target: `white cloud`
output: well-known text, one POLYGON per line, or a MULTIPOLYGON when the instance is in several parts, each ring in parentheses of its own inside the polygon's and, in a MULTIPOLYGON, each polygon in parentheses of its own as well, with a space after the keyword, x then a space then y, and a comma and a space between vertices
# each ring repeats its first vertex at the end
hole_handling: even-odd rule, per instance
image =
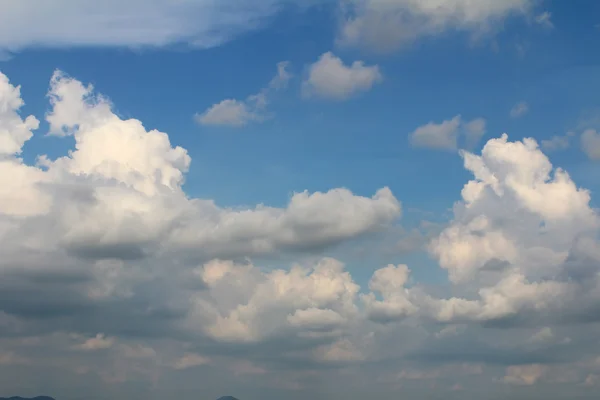
POLYGON ((266 119, 265 109, 268 103, 268 98, 272 92, 286 88, 292 76, 288 70, 289 62, 280 62, 277 66, 277 74, 271 81, 267 87, 262 89, 259 93, 249 96, 246 100, 242 101, 233 99, 226 99, 212 106, 201 114, 196 114, 194 118, 199 123, 205 125, 210 125, 240 127, 244 126, 252 122, 260 122, 266 119))
POLYGON ((303 94, 308 97, 313 96, 336 100, 345 100, 359 93, 370 90, 374 85, 382 81, 383 77, 377 65, 371 66, 367 66, 363 61, 356 61, 349 65, 345 65, 341 59, 329 51, 320 56, 319 60, 309 67, 307 79, 303 83, 303 94))
MULTIPOLYGON (((210 363, 212 376, 195 375, 190 385, 205 385, 234 373, 258 386, 285 381, 295 388, 308 386, 316 376, 334 383, 378 379, 382 360, 397 380, 425 377, 432 383, 476 372, 484 384, 498 385, 484 364, 507 366, 505 382, 521 384, 548 383, 555 377, 546 361, 572 366, 582 378, 598 372, 588 348, 597 348, 600 256, 598 211, 591 207, 591 192, 577 186, 566 172, 554 167, 533 139, 511 142, 506 135, 488 141, 480 152, 460 151, 466 170, 474 176, 464 186, 450 221, 437 232, 427 248, 452 281, 431 287, 418 282, 420 263, 377 265, 353 260, 347 268, 343 246, 335 249, 336 259, 322 256, 333 251, 331 247, 372 232, 387 235, 386 228, 401 216, 401 204, 387 187, 366 198, 340 188, 324 192, 292 194, 286 207, 220 207, 209 199, 191 198, 181 188, 192 162, 186 150, 171 143, 168 134, 147 128, 138 120, 117 117, 108 99, 94 95, 93 88, 57 72, 51 80, 49 126, 57 137, 69 136, 75 141, 72 151, 59 158, 40 157, 35 165, 28 165, 18 154, 35 127, 19 114, 20 94, 6 79, 0 94, 0 123, 12 141, 0 162, 0 280, 0 369, 22 361, 21 367, 60 371, 56 377, 72 380, 71 371, 81 375, 82 381, 117 387, 121 382, 167 384, 174 370, 210 363), (469 372, 461 367, 440 368, 450 360, 483 364, 469 372), (414 369, 425 360, 432 368, 414 369), (402 365, 390 362, 402 358, 402 365)), ((485 126, 481 120, 458 124, 457 137, 479 136, 485 126)), ((2 369, 0 387, 14 388, 2 369)), ((561 382, 577 381, 566 373, 561 382)))
POLYGON ((488 0, 473 1, 467 0, 437 0, 429 1, 407 0, 341 0, 342 8, 344 12, 337 41, 342 46, 359 46, 372 50, 384 52, 392 51, 407 45, 420 38, 437 35, 454 30, 467 32, 473 35, 479 35, 492 30, 510 16, 527 14, 535 4, 535 0, 508 0, 504 1, 488 0))
POLYGON ((6 0, 2 3, 0 15, 0 52, 18 51, 30 47, 114 46, 139 48, 150 47, 162 47, 183 42, 201 48, 218 45, 242 33, 259 27, 263 18, 276 14, 282 2, 275 0, 222 0, 218 2, 207 0, 188 0, 184 1, 156 0, 149 2, 145 0, 131 0, 124 3, 114 0, 95 1, 91 0, 58 0, 50 3, 44 0, 23 1, 17 0, 6 0))
POLYGON ((218 340, 241 342, 259 341, 270 336, 286 333, 291 329, 323 332, 334 330, 358 312, 354 303, 359 287, 353 281, 349 273, 345 271, 342 263, 333 259, 323 259, 314 266, 306 267, 295 265, 290 271, 280 270, 264 273, 252 265, 236 265, 230 262, 213 261, 204 266, 199 272, 205 282, 210 282, 211 293, 197 293, 193 301, 195 305, 194 317, 189 321, 190 326, 200 326, 210 336, 218 340), (235 287, 238 293, 245 293, 239 299, 237 305, 223 309, 208 307, 210 297, 219 299, 224 291, 230 290, 235 287), (205 323, 199 325, 198 318, 205 323))
POLYGON ((22 121, 17 111, 25 104, 20 95, 20 87, 11 85, 6 75, 0 74, 0 156, 7 155, 20 154, 24 143, 30 139, 33 135, 32 131, 38 128, 39 122, 35 117, 31 116, 22 121))
POLYGON ((513 106, 513 107, 510 111, 510 116, 513 118, 518 118, 527 114, 529 110, 529 106, 527 102, 523 101, 521 101, 513 106))
POLYGON ((565 135, 561 136, 557 135, 553 136, 549 139, 541 141, 541 146, 545 151, 550 152, 555 151, 564 150, 570 147, 570 139, 574 136, 574 132, 569 132, 565 135))
POLYGON ((581 147, 583 151, 588 157, 590 159, 595 161, 600 160, 600 133, 593 129, 586 129, 581 135, 581 147))
POLYGON ((476 145, 485 133, 486 127, 486 121, 482 118, 478 118, 468 122, 463 122, 462 117, 459 114, 451 119, 438 123, 432 121, 418 128, 410 134, 410 141, 413 146, 441 150, 456 150, 459 145, 459 138, 462 134, 465 139, 465 147, 470 148, 476 145))

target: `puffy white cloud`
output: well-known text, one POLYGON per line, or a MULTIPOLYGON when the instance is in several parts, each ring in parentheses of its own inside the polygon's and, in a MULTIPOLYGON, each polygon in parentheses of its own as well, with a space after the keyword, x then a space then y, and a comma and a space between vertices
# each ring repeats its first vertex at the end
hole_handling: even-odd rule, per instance
POLYGON ((477 118, 467 122, 463 122, 462 116, 458 115, 451 119, 438 123, 432 121, 414 130, 409 136, 412 145, 416 147, 444 150, 457 150, 459 143, 459 137, 464 136, 465 140, 465 147, 470 148, 476 145, 484 134, 486 129, 486 121, 482 118, 477 118))
POLYGON ((234 99, 226 99, 212 106, 201 114, 195 114, 195 120, 199 123, 205 125, 217 125, 237 127, 241 127, 253 122, 260 122, 266 119, 265 109, 268 103, 268 98, 272 92, 286 88, 292 76, 288 70, 289 62, 280 62, 277 66, 277 74, 271 81, 267 87, 262 89, 259 93, 249 96, 246 100, 242 101, 234 99))
POLYGON ((281 2, 276 0, 243 1, 235 0, 225 0, 217 2, 206 0, 191 0, 181 1, 157 0, 150 2, 143 0, 133 0, 126 3, 110 0, 100 2, 92 0, 60 0, 50 3, 43 0, 37 0, 25 2, 18 0, 7 0, 2 3, 0 15, 0 51, 16 51, 33 46, 56 47, 88 46, 149 47, 162 47, 179 43, 186 43, 195 47, 209 47, 217 45, 234 37, 241 33, 258 28, 263 18, 273 15, 278 11, 281 2))
POLYGON ((11 85, 8 78, 4 75, 0 75, 0 156, 16 154, 20 154, 24 143, 30 139, 33 135, 32 130, 39 128, 39 122, 34 116, 29 116, 23 121, 17 112, 24 104, 20 94, 20 87, 11 85))
MULTIPOLYGON (((294 194, 285 209, 261 205, 250 209, 227 209, 218 207, 212 200, 188 198, 181 188, 191 160, 185 149, 172 145, 166 133, 146 129, 139 120, 118 118, 108 99, 94 94, 93 88, 57 71, 51 79, 49 95, 52 107, 46 117, 53 135, 74 137, 75 148, 66 155, 53 160, 41 155, 36 165, 28 165, 16 157, 25 139, 3 156, 0 176, 7 182, 0 192, 0 225, 1 249, 0 271, 4 276, 1 302, 10 315, 10 329, 17 329, 19 322, 11 316, 56 313, 78 326, 83 342, 75 345, 78 349, 89 350, 115 347, 119 332, 179 332, 221 341, 259 342, 284 330, 295 330, 306 340, 331 341, 359 313, 355 301, 359 288, 339 261, 327 258, 313 266, 294 266, 290 271, 276 270, 267 273, 250 265, 242 265, 229 261, 209 260, 218 257, 231 258, 291 251, 309 253, 386 227, 401 215, 401 205, 388 188, 379 189, 372 198, 355 195, 346 189, 294 194), (99 306, 98 315, 110 316, 113 326, 99 326, 100 317, 89 319, 85 311, 99 306), (191 262, 207 262, 190 277, 191 262), (102 329, 106 334, 86 338, 102 329), (235 289, 223 296, 222 287, 235 289)), ((22 102, 17 89, 2 74, 3 121, 11 138, 28 126, 17 113, 22 102)), ((269 87, 282 88, 289 79, 283 66, 269 87)), ((150 354, 150 347, 118 346, 124 354, 150 354)), ((61 323, 53 319, 54 329, 61 330, 61 323)), ((198 361, 189 357, 182 364, 198 361)))
POLYGON ((330 52, 322 54, 316 63, 309 66, 308 75, 306 79, 303 83, 303 94, 308 97, 315 96, 335 100, 345 100, 359 93, 370 90, 374 85, 382 81, 383 77, 378 65, 368 66, 362 61, 356 61, 349 65, 345 65, 341 59, 330 52))
POLYGON ((474 2, 469 0, 342 0, 343 17, 338 37, 338 43, 347 46, 360 46, 372 50, 384 52, 392 51, 409 44, 422 37, 433 36, 452 30, 464 31, 475 35, 479 35, 493 29, 509 16, 527 14, 535 4, 535 0, 508 0, 504 1, 482 0, 474 2))
POLYGON ((404 318, 416 312, 417 308, 409 299, 410 293, 405 287, 409 277, 410 271, 406 265, 389 265, 386 267, 375 271, 369 283, 370 294, 362 295, 362 299, 366 306, 368 315, 372 320, 380 322, 388 322, 404 318), (382 300, 377 300, 375 293, 381 294, 382 300))
POLYGON ((592 160, 600 160, 600 133, 593 129, 586 129, 581 135, 581 147, 584 153, 592 160))
MULTIPOLYGON (((166 133, 153 130, 147 131, 140 121, 133 119, 123 120, 113 113, 107 100, 92 94, 91 89, 57 71, 52 78, 50 92, 53 108, 48 117, 52 132, 75 137, 75 149, 66 156, 53 160, 41 155, 38 167, 26 165, 14 157, 2 160, 4 186, 0 189, 3 214, 10 216, 24 215, 37 217, 44 228, 35 232, 28 240, 44 242, 45 246, 57 246, 84 257, 99 258, 140 258, 152 252, 196 249, 196 253, 204 258, 273 252, 278 250, 320 247, 379 229, 400 216, 401 206, 389 189, 383 188, 371 198, 356 196, 346 189, 335 189, 325 193, 298 193, 292 196, 286 210, 262 206, 248 210, 221 209, 210 200, 188 199, 181 188, 191 160, 185 149, 172 146, 166 133), (9 179, 16 176, 22 180, 9 179)), ((12 243, 27 224, 7 225, 0 233, 12 243)), ((2 92, 13 97, 15 91, 2 92)))
MULTIPOLYGON (((10 366, 57 369, 78 374, 79 381, 99 379, 101 386, 139 380, 155 383, 194 366, 210 363, 204 383, 230 373, 266 384, 288 377, 295 389, 319 382, 310 379, 345 380, 365 363, 360 379, 378 378, 380 365, 392 366, 395 384, 423 377, 433 382, 472 373, 455 366, 465 363, 491 364, 473 369, 486 384, 497 384, 490 375, 507 366, 505 382, 523 384, 555 381, 584 383, 585 377, 599 374, 588 348, 597 343, 600 296, 600 256, 598 212, 590 207, 591 193, 577 186, 564 170, 554 168, 533 139, 511 142, 506 135, 488 141, 479 153, 460 151, 465 167, 474 177, 464 185, 452 219, 435 233, 427 249, 451 279, 450 285, 424 286, 413 278, 421 264, 363 264, 350 271, 341 248, 336 248, 336 259, 322 256, 325 248, 386 228, 401 215, 401 205, 387 187, 366 198, 340 188, 324 192, 292 194, 286 207, 221 208, 211 200, 187 197, 182 188, 191 160, 185 149, 173 145, 166 133, 146 128, 139 120, 118 118, 108 99, 94 94, 93 89, 57 71, 50 84, 51 109, 47 117, 52 134, 72 137, 76 145, 67 155, 53 159, 41 156, 35 165, 27 165, 18 154, 34 128, 19 112, 20 96, 8 79, 0 92, 1 122, 9 138, 20 137, 0 157, 0 364, 0 386, 11 388, 10 366), (579 378, 551 369, 551 362, 572 366, 579 378), (383 266, 372 273, 357 269, 383 266)), ((458 124, 459 135, 486 128, 481 120, 458 124)), ((271 85, 283 88, 284 77, 271 85)))
POLYGON ((514 105, 510 111, 510 116, 513 118, 518 118, 522 116, 523 116, 529 112, 529 106, 527 102, 523 101, 520 102, 514 105))
POLYGON ((230 262, 213 261, 205 265, 198 273, 210 287, 209 293, 196 293, 193 301, 195 309, 189 322, 192 328, 197 325, 210 336, 218 340, 246 342, 258 341, 270 336, 288 333, 290 328, 306 331, 321 331, 333 330, 344 323, 358 312, 354 301, 360 287, 352 281, 350 273, 343 271, 343 264, 333 259, 323 259, 314 266, 306 267, 296 265, 288 271, 278 270, 264 273, 251 265, 236 265, 230 262), (221 302, 222 292, 234 289, 240 296, 234 304, 227 304, 226 298, 221 302), (219 301, 216 306, 210 306, 210 297, 219 301))
MULTIPOLYGON (((466 184, 462 192, 463 202, 455 206, 455 220, 430 244, 430 250, 437 258, 441 266, 449 271, 450 279, 457 283, 473 280, 485 284, 478 291, 479 299, 453 298, 428 302, 427 306, 436 319, 445 321, 464 320, 490 321, 516 317, 523 315, 551 316, 581 307, 582 291, 591 291, 588 295, 594 296, 595 284, 584 289, 579 282, 563 277, 589 273, 584 271, 576 272, 575 265, 580 262, 589 263, 591 259, 598 260, 598 254, 593 250, 598 226, 598 215, 590 206, 590 193, 577 187, 566 172, 558 168, 554 171, 547 157, 541 152, 533 139, 525 139, 521 142, 508 142, 507 134, 498 139, 492 139, 483 148, 481 156, 463 152, 465 167, 474 174, 475 179, 466 184)), ((598 267, 597 261, 592 261, 596 272, 588 272, 597 280, 598 267)))

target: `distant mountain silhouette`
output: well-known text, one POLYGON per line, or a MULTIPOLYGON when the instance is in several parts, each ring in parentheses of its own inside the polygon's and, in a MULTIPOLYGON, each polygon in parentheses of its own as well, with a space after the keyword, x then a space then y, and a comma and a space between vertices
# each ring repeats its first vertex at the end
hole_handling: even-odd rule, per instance
POLYGON ((18 396, 15 396, 11 397, 0 397, 0 400, 56 400, 51 397, 45 396, 39 396, 31 398, 25 398, 18 396))
MULTIPOLYGON (((238 400, 238 399, 232 396, 223 396, 216 400, 238 400)), ((1 398, 0 400, 2 400, 1 398)))

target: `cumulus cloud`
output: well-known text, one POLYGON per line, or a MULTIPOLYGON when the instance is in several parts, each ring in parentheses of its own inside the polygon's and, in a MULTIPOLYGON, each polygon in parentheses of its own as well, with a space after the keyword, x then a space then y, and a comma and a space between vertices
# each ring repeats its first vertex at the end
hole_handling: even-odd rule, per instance
POLYGON ((272 92, 286 88, 292 76, 288 70, 289 62, 280 62, 277 66, 277 74, 271 81, 268 86, 264 88, 258 93, 250 96, 244 101, 233 99, 226 99, 213 105, 201 114, 196 114, 194 118, 199 124, 206 125, 241 127, 253 122, 263 122, 267 117, 265 110, 272 92))
POLYGON ((546 320, 556 320, 570 313, 588 313, 581 309, 585 303, 578 303, 586 296, 594 297, 597 289, 598 255, 594 249, 599 220, 596 211, 590 207, 590 192, 577 187, 566 172, 558 168, 554 171, 547 157, 540 151, 536 142, 532 139, 512 143, 505 136, 488 141, 480 156, 462 152, 466 167, 476 178, 464 186, 462 193, 463 202, 455 206, 455 219, 430 246, 430 250, 437 258, 441 267, 447 269, 453 282, 479 281, 484 284, 478 291, 478 299, 455 298, 433 301, 428 306, 436 319, 446 321, 474 320, 479 321, 503 321, 513 319, 514 323, 527 323, 525 315, 534 316, 539 324, 546 320), (595 277, 593 282, 583 283, 584 276, 595 277))
POLYGON ((501 26, 503 21, 513 15, 527 15, 535 4, 535 0, 509 0, 505 1, 483 0, 475 2, 467 0, 443 0, 427 1, 405 0, 341 0, 342 18, 337 41, 342 46, 358 46, 381 52, 389 52, 405 46, 420 38, 438 35, 448 31, 456 30, 466 32, 472 35, 479 35, 494 30, 497 26, 501 26))
POLYGON ((315 96, 335 100, 344 100, 362 92, 368 91, 376 84, 382 81, 383 77, 377 65, 368 66, 362 61, 356 61, 349 65, 345 65, 341 59, 329 51, 320 56, 319 60, 309 66, 308 76, 303 83, 303 92, 306 97, 315 96))
MULTIPOLYGON (((74 139, 73 150, 55 159, 42 155, 31 165, 19 157, 24 144, 39 126, 32 117, 20 116, 20 91, 2 75, 0 90, 0 122, 6 145, 0 157, 0 359, 0 386, 18 389, 10 374, 14 366, 60 372, 57 379, 97 382, 100 387, 128 382, 162 383, 192 367, 210 364, 202 383, 213 382, 233 371, 240 380, 250 377, 268 386, 275 382, 291 382, 288 388, 304 388, 337 379, 378 379, 384 364, 394 383, 425 380, 435 383, 449 377, 468 389, 460 377, 476 373, 486 385, 507 383, 528 386, 552 381, 591 384, 600 373, 599 354, 590 354, 589 348, 597 348, 600 318, 600 269, 599 220, 589 191, 576 185, 566 171, 554 167, 535 140, 510 141, 507 135, 488 140, 481 151, 459 153, 471 178, 464 186, 450 221, 433 234, 427 250, 451 280, 434 288, 418 282, 420 263, 351 266, 343 256, 323 256, 335 246, 372 233, 382 233, 401 216, 401 205, 388 187, 362 197, 344 188, 293 194, 285 207, 223 208, 211 200, 190 197, 181 189, 192 161, 186 150, 171 143, 168 134, 147 128, 139 120, 117 117, 109 100, 94 93, 94 88, 57 71, 50 81, 48 123, 51 134, 74 139)), ((485 125, 478 119, 464 125, 459 119, 457 136, 482 131, 485 125)))
POLYGON ((458 115, 451 119, 442 121, 440 124, 432 121, 414 130, 409 136, 411 144, 416 147, 444 150, 456 150, 459 145, 459 138, 464 137, 464 144, 466 148, 471 148, 477 144, 485 133, 486 129, 486 121, 482 118, 478 118, 467 122, 463 122, 462 116, 458 115))
POLYGON ((225 0, 217 2, 205 0, 178 1, 162 0, 149 2, 142 0, 135 0, 124 3, 111 0, 99 2, 91 0, 74 1, 70 0, 59 0, 50 4, 44 1, 25 2, 18 0, 3 1, 0 20, 0 52, 13 52, 34 46, 53 47, 112 46, 137 48, 144 47, 161 47, 181 43, 186 43, 191 46, 204 48, 218 45, 240 34, 260 27, 264 19, 274 15, 283 3, 276 0, 245 1, 225 0), (23 22, 26 17, 27 23, 23 22))
MULTIPOLYGON (((7 275, 3 282, 4 297, 35 290, 35 280, 51 282, 44 289, 50 300, 40 305, 40 313, 80 314, 97 302, 115 299, 143 306, 149 299, 146 285, 163 278, 164 271, 155 269, 162 261, 178 257, 184 260, 207 261, 216 257, 231 258, 264 254, 318 250, 386 227, 400 216, 401 205, 388 188, 381 188, 372 198, 358 196, 345 189, 336 189, 323 193, 295 193, 286 208, 262 206, 245 210, 220 208, 211 200, 187 198, 181 188, 191 160, 185 149, 171 145, 166 133, 147 129, 136 119, 123 120, 113 113, 109 100, 93 93, 93 89, 59 71, 52 76, 49 94, 52 108, 47 117, 51 132, 61 136, 74 136, 75 147, 68 155, 52 160, 42 155, 33 167, 15 156, 21 150, 13 145, 1 162, 2 177, 0 228, 3 255, 0 270, 7 275), (59 291, 58 282, 67 286, 59 291)), ((203 305, 203 296, 188 306, 215 320, 199 322, 205 328, 197 333, 222 338, 254 340, 276 328, 252 322, 263 315, 254 313, 283 286, 292 304, 283 318, 292 326, 322 327, 341 323, 350 306, 347 299, 339 310, 329 303, 337 296, 352 296, 358 290, 337 261, 325 261, 316 268, 314 276, 299 266, 287 274, 281 271, 264 276, 252 269, 249 276, 264 281, 251 290, 250 305, 222 314, 203 305), (317 300, 306 303, 300 310, 293 295, 306 296, 292 290, 293 285, 309 290, 313 284, 317 300), (326 277, 332 280, 332 293, 327 295, 326 277)), ((30 137, 37 124, 28 124, 16 113, 22 104, 16 88, 3 76, 2 104, 7 117, 2 120, 9 137, 30 137)), ((196 284, 202 286, 222 285, 227 276, 240 274, 239 267, 227 262, 217 265, 216 261, 206 266, 196 284)), ((36 300, 32 297, 24 303, 17 300, 3 309, 21 315, 34 312, 36 300)), ((82 349, 100 348, 112 340, 101 335, 84 342, 82 349)), ((171 309, 155 311, 168 317, 186 306, 184 298, 179 298, 171 309)), ((120 308, 117 313, 124 312, 123 319, 131 318, 126 309, 120 308)), ((151 295, 157 298, 169 295, 156 292, 151 295)), ((284 80, 278 78, 273 85, 281 86, 284 80)))

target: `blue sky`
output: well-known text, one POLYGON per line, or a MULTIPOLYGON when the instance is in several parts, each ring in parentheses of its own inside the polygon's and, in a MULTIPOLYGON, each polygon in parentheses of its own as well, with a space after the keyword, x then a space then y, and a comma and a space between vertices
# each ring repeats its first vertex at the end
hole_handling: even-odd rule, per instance
POLYGON ((0 354, 0 371, 9 369, 11 378, 0 380, 0 395, 22 394, 31 378, 31 394, 56 393, 57 399, 75 399, 82 391, 107 386, 97 398, 126 399, 168 393, 211 398, 230 388, 242 400, 279 396, 359 398, 371 392, 389 399, 401 392, 409 398, 461 396, 488 398, 560 398, 560 392, 591 399, 600 382, 600 353, 591 361, 600 327, 598 313, 600 278, 597 196, 600 186, 600 4, 592 1, 509 0, 505 2, 453 0, 406 0, 274 1, 157 1, 145 9, 140 0, 119 4, 55 0, 53 11, 44 10, 34 1, 0 4, 0 72, 9 79, 0 90, 0 139, 20 137, 26 116, 35 115, 41 126, 15 150, 0 148, 4 191, 0 191, 0 230, 6 262, 1 262, 0 328, 0 339, 7 351, 0 354), (47 371, 51 362, 64 368, 54 379, 35 378, 35 371, 47 371), (566 170, 571 178, 543 178, 548 164, 566 170), (7 100, 17 85, 25 105, 19 108, 7 100), (293 274, 294 263, 307 267, 307 282, 293 274), (449 354, 473 341, 473 354, 449 354), (28 292, 52 297, 47 301, 26 301, 28 292), (75 302, 89 306, 86 317, 71 309, 75 302), (50 160, 43 169, 35 164, 42 153, 50 160), (36 356, 26 339, 46 349, 36 356), (220 376, 232 373, 239 382, 230 384, 220 376), (283 296, 298 286, 298 300, 283 296), (169 135, 165 146, 154 129, 169 135), (534 138, 540 148, 531 147, 524 138, 534 138), (227 114, 211 114, 221 104, 227 114), (392 194, 374 195, 387 186, 392 194), (349 276, 335 266, 344 262, 349 276), (80 384, 68 385, 74 373, 80 384))

